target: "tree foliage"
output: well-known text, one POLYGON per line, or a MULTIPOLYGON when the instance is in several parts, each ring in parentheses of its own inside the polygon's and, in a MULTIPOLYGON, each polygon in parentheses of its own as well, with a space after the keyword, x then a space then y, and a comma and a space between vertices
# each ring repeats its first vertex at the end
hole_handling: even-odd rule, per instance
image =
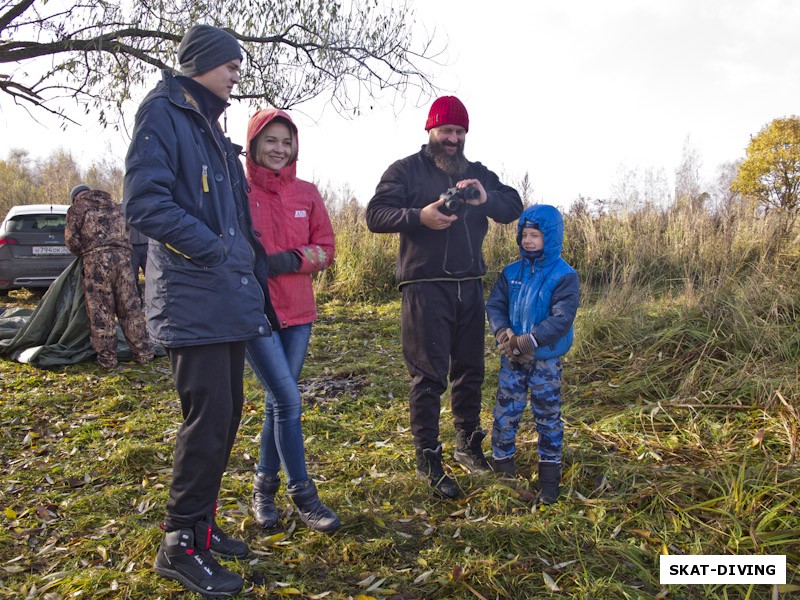
POLYGON ((4 217, 12 206, 23 204, 37 203, 38 190, 35 181, 30 157, 25 150, 12 150, 5 160, 0 159, 0 188, 2 192, 0 196, 0 220, 4 217))
POLYGON ((357 111, 364 100, 394 93, 404 100, 412 90, 422 102, 437 90, 424 71, 436 61, 432 37, 412 41, 413 11, 405 4, 381 9, 378 0, 273 0, 138 0, 132 3, 101 0, 0 0, 0 63, 7 68, 0 72, 0 91, 27 107, 47 110, 68 119, 76 102, 87 113, 95 109, 101 124, 117 123, 124 102, 153 79, 155 70, 176 68, 178 44, 187 27, 199 22, 227 28, 241 41, 245 55, 244 74, 235 98, 286 109, 327 93, 338 112, 357 111))
POLYGON ((740 165, 731 189, 756 202, 767 211, 775 209, 785 212, 788 228, 795 221, 800 211, 800 118, 794 116, 773 120, 751 139, 746 151, 746 157, 740 165))
POLYGON ((667 180, 666 172, 663 168, 643 167, 632 167, 620 166, 616 174, 616 180, 612 183, 611 196, 608 203, 611 211, 634 211, 647 207, 667 207, 671 202, 671 196, 667 180))
POLYGON ((34 172, 35 180, 38 185, 38 198, 36 203, 43 202, 60 204, 69 202, 69 192, 71 188, 82 180, 80 167, 72 153, 62 148, 58 148, 47 157, 37 163, 37 167, 34 172))
POLYGON ((122 168, 112 160, 104 157, 94 162, 83 172, 75 158, 69 151, 57 147, 49 156, 39 160, 32 159, 26 150, 11 149, 6 158, 0 160, 0 220, 12 206, 28 204, 69 204, 69 192, 74 185, 83 182, 93 188, 106 190, 117 200, 121 199, 122 180, 123 176, 122 168))

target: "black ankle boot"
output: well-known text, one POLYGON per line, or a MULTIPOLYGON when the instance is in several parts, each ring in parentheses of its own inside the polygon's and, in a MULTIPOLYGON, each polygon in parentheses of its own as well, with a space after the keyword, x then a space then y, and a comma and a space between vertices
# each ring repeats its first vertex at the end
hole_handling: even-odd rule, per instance
POLYGON ((209 549, 212 553, 223 558, 236 559, 246 558, 250 553, 249 547, 244 541, 230 537, 218 526, 216 522, 212 522, 211 539, 209 549))
POLYGON ((460 430, 456 432, 456 449, 453 456, 455 460, 471 473, 476 474, 486 474, 492 471, 483 453, 481 446, 482 441, 486 435, 485 431, 479 430, 468 432, 460 430))
POLYGON ((276 507, 274 501, 275 497, 280 485, 280 478, 277 476, 270 476, 257 470, 254 479, 251 510, 258 525, 265 529, 273 529, 278 525, 279 517, 279 512, 276 507))
POLYGON ((556 462, 545 462, 539 461, 538 466, 540 493, 539 499, 543 504, 551 504, 557 502, 560 491, 561 464, 556 462))
POLYGON ((228 536, 218 525, 216 521, 217 507, 217 502, 215 502, 213 512, 209 520, 211 525, 211 534, 209 542, 209 550, 216 555, 225 558, 245 558, 251 553, 246 542, 228 536))
POLYGON ((183 529, 166 533, 157 554, 154 565, 155 572, 165 578, 179 581, 188 589, 208 598, 219 598, 233 596, 241 590, 244 582, 240 576, 222 567, 214 558, 209 549, 213 526, 207 522, 200 522, 192 529, 183 529))
POLYGON ((304 482, 286 489, 288 494, 296 506, 301 520, 309 527, 317 531, 328 533, 336 531, 340 526, 340 520, 336 514, 322 503, 319 497, 314 481, 310 477, 304 482))
POLYGON ((445 474, 442 465, 442 447, 440 443, 436 448, 416 448, 416 474, 421 478, 427 481, 437 495, 446 498, 456 498, 460 495, 460 491, 456 482, 445 474))
POLYGON ((501 478, 512 479, 516 477, 516 472, 515 457, 511 456, 503 459, 493 459, 492 466, 493 471, 501 478))

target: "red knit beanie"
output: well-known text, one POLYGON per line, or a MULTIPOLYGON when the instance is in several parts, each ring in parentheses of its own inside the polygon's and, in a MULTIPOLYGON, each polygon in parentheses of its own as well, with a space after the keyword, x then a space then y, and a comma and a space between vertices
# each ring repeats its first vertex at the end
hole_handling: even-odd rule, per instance
POLYGON ((425 128, 426 131, 444 125, 454 125, 463 127, 467 132, 469 128, 469 119, 467 111, 462 102, 456 96, 444 96, 436 99, 431 106, 425 128))

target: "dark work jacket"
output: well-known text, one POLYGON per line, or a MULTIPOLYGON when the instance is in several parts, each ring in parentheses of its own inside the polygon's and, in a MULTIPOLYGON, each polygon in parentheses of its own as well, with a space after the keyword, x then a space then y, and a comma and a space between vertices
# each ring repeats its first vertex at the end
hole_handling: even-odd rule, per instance
POLYGON ((478 179, 487 192, 487 202, 479 206, 460 204, 456 220, 447 229, 435 231, 421 224, 420 217, 421 209, 437 200, 439 196, 456 182, 438 168, 423 146, 420 152, 395 162, 384 173, 367 208, 366 217, 368 228, 375 233, 400 233, 400 245, 396 273, 399 286, 412 281, 429 280, 459 280, 481 278, 486 270, 481 249, 488 227, 488 219, 505 224, 514 221, 522 211, 522 202, 517 190, 502 183, 494 173, 478 162, 470 162, 466 173, 458 179, 478 179))
POLYGON ((151 239, 146 276, 145 298, 150 336, 167 348, 246 340, 271 333, 266 313, 273 317, 267 290, 258 283, 267 279, 267 259, 262 246, 255 241, 247 200, 244 173, 236 151, 217 123, 211 123, 201 112, 197 101, 169 72, 164 71, 162 80, 147 96, 138 110, 131 144, 126 159, 124 202, 129 224, 151 239))

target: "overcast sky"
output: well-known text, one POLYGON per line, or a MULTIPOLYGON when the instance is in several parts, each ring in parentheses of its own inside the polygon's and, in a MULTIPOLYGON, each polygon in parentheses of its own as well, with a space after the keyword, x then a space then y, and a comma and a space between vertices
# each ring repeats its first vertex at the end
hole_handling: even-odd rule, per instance
MULTIPOLYGON (((800 2, 785 0, 500 0, 490 3, 467 0, 412 0, 419 31, 434 32, 447 44, 446 65, 432 73, 443 94, 456 94, 465 104, 471 117, 466 146, 467 157, 480 161, 513 185, 527 172, 534 188, 534 200, 567 207, 578 195, 607 198, 621 169, 645 168, 662 169, 672 178, 687 138, 702 160, 704 176, 710 178, 719 164, 742 158, 750 137, 773 119, 800 113, 800 2)), ((383 171, 395 160, 415 152, 426 139, 424 126, 430 101, 417 108, 413 97, 400 111, 384 106, 347 120, 328 107, 310 106, 293 113, 300 129, 299 176, 337 187, 348 185, 361 202, 368 202, 383 171)), ((85 165, 111 141, 111 152, 122 159, 128 140, 120 133, 97 134, 95 127, 69 127, 62 134, 50 119, 40 125, 0 97, 0 157, 5 158, 10 148, 26 148, 36 157, 45 157, 57 146, 65 147, 85 165)), ((228 111, 228 132, 235 142, 243 143, 249 110, 234 107, 228 111)))

